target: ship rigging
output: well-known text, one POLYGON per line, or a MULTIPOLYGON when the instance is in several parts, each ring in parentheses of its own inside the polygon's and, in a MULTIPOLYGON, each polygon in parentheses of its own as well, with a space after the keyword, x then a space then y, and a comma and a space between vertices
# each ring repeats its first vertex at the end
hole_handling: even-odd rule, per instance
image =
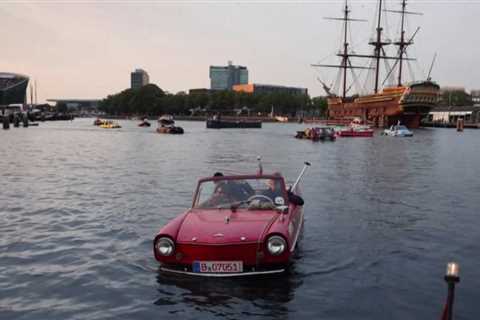
POLYGON ((406 11, 407 0, 401 0, 401 10, 385 10, 383 0, 378 1, 375 38, 369 41, 369 45, 373 46, 373 54, 357 54, 350 49, 348 38, 349 24, 366 20, 350 18, 350 9, 346 0, 343 12, 343 17, 337 18, 326 18, 330 20, 339 20, 343 22, 343 46, 337 56, 341 58, 340 64, 313 64, 314 67, 329 68, 339 68, 339 74, 338 79, 342 78, 342 88, 340 96, 335 95, 332 89, 319 79, 328 96, 329 116, 334 119, 350 119, 354 117, 362 117, 365 122, 371 122, 376 126, 383 127, 401 121, 411 127, 419 127, 421 118, 437 103, 439 86, 428 79, 424 81, 405 85, 403 81, 404 63, 416 60, 407 56, 407 48, 413 44, 413 40, 420 29, 418 27, 411 37, 407 37, 405 29, 406 15, 419 15, 419 13, 406 11), (374 72, 374 79, 373 94, 365 95, 347 95, 351 87, 358 82, 358 77, 355 72, 356 69, 365 70, 370 70, 374 72), (397 13, 401 14, 400 31, 400 37, 398 41, 393 42, 383 36, 382 16, 383 12, 397 13), (383 87, 398 65, 397 86, 383 87), (370 66, 362 66, 354 65, 351 58, 370 59, 370 66), (393 44, 398 46, 397 55, 389 56, 384 47, 393 44), (385 70, 386 76, 385 80, 381 83, 381 61, 385 61, 386 66, 385 70), (347 70, 351 71, 354 82, 348 88, 347 75, 347 70), (394 61, 393 66, 389 68, 388 61, 394 61))

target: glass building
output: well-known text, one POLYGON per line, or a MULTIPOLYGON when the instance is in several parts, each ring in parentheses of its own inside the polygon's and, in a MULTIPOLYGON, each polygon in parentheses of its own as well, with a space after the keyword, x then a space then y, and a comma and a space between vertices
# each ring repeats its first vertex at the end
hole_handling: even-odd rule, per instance
POLYGON ((133 89, 137 89, 149 84, 149 76, 147 72, 145 70, 141 69, 136 69, 135 71, 131 73, 131 88, 133 89))
POLYGON ((232 90, 234 85, 243 84, 248 84, 248 71, 247 67, 234 65, 229 61, 227 66, 210 66, 210 88, 213 90, 232 90))
POLYGON ((23 75, 11 73, 6 73, 0 72, 0 106, 4 106, 12 104, 22 104, 26 103, 26 92, 28 84, 29 78, 23 75))

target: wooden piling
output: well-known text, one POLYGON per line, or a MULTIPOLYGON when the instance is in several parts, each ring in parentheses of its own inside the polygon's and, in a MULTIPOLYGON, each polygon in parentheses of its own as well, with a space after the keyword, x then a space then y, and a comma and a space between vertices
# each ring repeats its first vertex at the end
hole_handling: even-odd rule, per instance
POLYGON ((457 121, 456 128, 458 132, 463 132, 464 128, 464 119, 462 118, 461 118, 457 119, 457 121))
POLYGON ((3 121, 2 120, 3 124, 3 129, 5 129, 6 130, 10 128, 10 124, 8 116, 4 115, 2 119, 3 121))

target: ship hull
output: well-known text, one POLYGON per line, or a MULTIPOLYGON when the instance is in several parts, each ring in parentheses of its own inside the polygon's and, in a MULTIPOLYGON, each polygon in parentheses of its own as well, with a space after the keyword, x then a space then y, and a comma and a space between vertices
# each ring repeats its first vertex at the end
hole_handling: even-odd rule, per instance
POLYGON ((410 128, 419 128, 421 119, 426 116, 431 109, 436 106, 438 102, 439 86, 431 81, 425 81, 405 86, 386 88, 377 94, 355 97, 349 97, 345 98, 333 97, 328 98, 328 102, 329 118, 336 120, 345 120, 359 117, 376 127, 387 127, 398 123, 398 121, 410 128))

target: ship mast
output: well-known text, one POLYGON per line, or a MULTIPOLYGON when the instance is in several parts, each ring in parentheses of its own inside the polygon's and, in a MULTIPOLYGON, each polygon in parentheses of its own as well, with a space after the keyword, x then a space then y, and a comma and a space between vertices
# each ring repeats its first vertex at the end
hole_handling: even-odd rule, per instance
POLYGON ((341 65, 343 66, 343 92, 342 97, 345 98, 346 96, 347 75, 348 53, 348 41, 347 37, 348 23, 348 17, 349 13, 348 4, 346 0, 345 2, 344 17, 344 45, 343 43, 344 49, 343 54, 342 61, 341 65))
POLYGON ((381 25, 382 7, 383 1, 379 0, 378 16, 377 25, 376 31, 377 33, 376 41, 373 41, 368 44, 375 46, 374 52, 374 56, 376 61, 375 76, 375 83, 374 92, 376 93, 378 92, 379 84, 380 63, 381 57, 381 50, 384 45, 389 44, 387 43, 382 43, 381 37, 383 29, 381 25))
POLYGON ((401 14, 401 21, 400 40, 394 43, 399 46, 398 59, 399 64, 398 81, 398 86, 402 86, 403 64, 404 60, 412 60, 405 57, 407 47, 413 44, 413 39, 417 32, 418 32, 419 28, 418 28, 410 39, 406 39, 406 34, 405 25, 406 23, 405 18, 407 14, 414 15, 422 15, 422 13, 406 11, 407 0, 402 0, 402 7, 400 11, 392 10, 387 10, 385 11, 401 14))
POLYGON ((403 57, 404 51, 407 47, 408 43, 405 42, 405 26, 404 28, 405 22, 405 18, 406 0, 402 0, 401 25, 401 31, 400 42, 398 43, 399 47, 399 65, 398 82, 398 86, 402 86, 402 77, 403 57))
MULTIPOLYGON (((343 69, 343 79, 342 98, 346 98, 347 92, 347 69, 371 69, 367 67, 355 66, 351 65, 350 57, 360 55, 351 54, 349 53, 348 32, 349 21, 367 21, 362 19, 353 19, 349 17, 350 11, 348 4, 348 0, 345 0, 344 15, 342 18, 324 18, 330 20, 338 20, 343 21, 344 25, 343 44, 343 51, 336 55, 342 58, 340 65, 313 64, 311 66, 318 67, 325 67, 338 68, 343 69)), ((330 88, 328 88, 327 92, 329 92, 330 88)))

